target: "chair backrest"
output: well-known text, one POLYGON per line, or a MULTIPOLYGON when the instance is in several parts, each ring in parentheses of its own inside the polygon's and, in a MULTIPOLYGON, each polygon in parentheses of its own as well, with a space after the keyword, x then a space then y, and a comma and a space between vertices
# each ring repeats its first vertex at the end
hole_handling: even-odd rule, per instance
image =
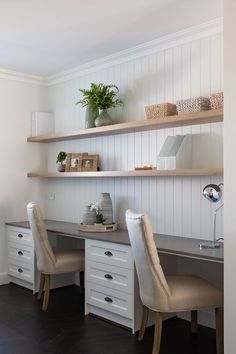
POLYGON ((140 296, 143 303, 145 305, 149 308, 157 311, 162 309, 168 307, 168 298, 171 294, 161 266, 155 242, 154 242, 152 229, 150 221, 147 215, 133 213, 131 210, 126 210, 126 221, 131 245, 139 282, 140 296))
POLYGON ((37 258, 37 267, 39 271, 46 274, 50 274, 54 272, 55 264, 56 260, 48 239, 48 236, 46 228, 44 224, 40 207, 36 203, 30 202, 27 206, 27 210, 28 218, 34 241, 34 245, 37 258))

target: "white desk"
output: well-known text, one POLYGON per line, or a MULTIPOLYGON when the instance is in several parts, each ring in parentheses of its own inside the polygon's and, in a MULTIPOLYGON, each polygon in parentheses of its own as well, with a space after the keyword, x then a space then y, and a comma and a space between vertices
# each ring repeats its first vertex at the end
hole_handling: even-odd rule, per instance
MULTIPOLYGON (((46 220, 45 224, 50 235, 58 235, 71 238, 85 240, 85 253, 86 257, 85 272, 85 314, 93 313, 131 328, 134 333, 139 328, 140 320, 140 310, 141 306, 139 297, 138 284, 127 231, 125 230, 119 230, 109 233, 86 233, 78 230, 78 224, 67 222, 63 222, 50 220, 46 220)), ((28 222, 24 221, 22 222, 7 222, 7 228, 8 246, 9 274, 12 281, 30 288, 35 292, 37 285, 37 272, 33 246, 33 242, 28 222)), ((200 250, 198 244, 200 240, 166 235, 155 234, 154 236, 157 247, 160 254, 167 254, 185 258, 217 263, 223 263, 223 245, 218 249, 206 249, 200 250)))

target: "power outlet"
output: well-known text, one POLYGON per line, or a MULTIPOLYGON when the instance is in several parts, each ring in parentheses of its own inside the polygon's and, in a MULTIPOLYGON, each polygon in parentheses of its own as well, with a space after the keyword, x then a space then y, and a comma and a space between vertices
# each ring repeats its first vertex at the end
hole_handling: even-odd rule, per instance
POLYGON ((55 200, 55 193, 54 192, 50 192, 48 195, 48 199, 51 200, 55 200))

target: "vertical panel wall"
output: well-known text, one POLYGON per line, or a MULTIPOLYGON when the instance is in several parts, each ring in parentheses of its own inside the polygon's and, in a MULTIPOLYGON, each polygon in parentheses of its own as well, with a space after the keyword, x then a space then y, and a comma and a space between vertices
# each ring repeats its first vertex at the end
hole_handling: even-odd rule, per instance
MULTIPOLYGON (((56 122, 56 131, 72 130, 84 127, 84 120, 85 110, 74 104, 80 97, 78 88, 88 88, 91 82, 113 84, 119 86, 121 98, 124 102, 124 107, 111 110, 110 113, 115 123, 137 120, 145 118, 144 106, 159 102, 174 102, 178 99, 187 98, 201 95, 208 96, 212 93, 222 91, 223 86, 222 73, 222 33, 203 36, 198 39, 190 39, 172 46, 158 50, 154 53, 124 60, 120 62, 92 72, 49 87, 49 105, 51 110, 55 112, 56 122)), ((206 201, 201 195, 203 187, 210 182, 217 183, 223 181, 221 177, 187 177, 135 178, 53 179, 49 180, 48 193, 55 193, 55 200, 47 200, 47 217, 51 219, 80 222, 84 206, 92 201, 97 201, 101 192, 111 192, 114 208, 114 219, 118 221, 121 228, 125 228, 125 209, 131 208, 137 211, 149 213, 155 232, 190 237, 206 238, 210 239, 212 235, 212 218, 215 206, 206 201)), ((157 155, 168 135, 183 134, 194 134, 193 167, 222 167, 222 123, 215 123, 205 125, 126 134, 50 144, 48 158, 48 167, 49 171, 57 169, 55 162, 58 151, 98 153, 101 158, 101 170, 132 170, 136 166, 146 164, 156 165, 157 155)), ((222 235, 222 213, 217 220, 217 236, 222 235)))

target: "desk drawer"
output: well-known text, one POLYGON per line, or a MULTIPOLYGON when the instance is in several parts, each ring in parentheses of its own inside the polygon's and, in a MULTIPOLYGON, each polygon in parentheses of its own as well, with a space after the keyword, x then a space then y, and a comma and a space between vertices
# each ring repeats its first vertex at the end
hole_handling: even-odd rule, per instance
POLYGON ((18 244, 20 243, 8 242, 8 257, 14 259, 18 262, 23 262, 31 264, 34 264, 34 249, 33 247, 29 247, 23 244, 21 245, 18 244))
POLYGON ((130 246, 123 245, 107 242, 100 241, 86 240, 86 258, 90 260, 116 266, 130 269, 134 269, 134 263, 132 255, 130 246))
POLYGON ((33 238, 30 230, 29 229, 19 228, 8 226, 7 229, 7 233, 8 241, 17 243, 21 245, 27 245, 33 247, 34 247, 33 238))
POLYGON ((95 284, 88 282, 86 290, 86 303, 90 304, 119 315, 123 316, 127 318, 133 318, 133 295, 128 294, 121 292, 108 288, 99 286, 95 284))
POLYGON ((10 258, 8 260, 8 274, 20 279, 24 280, 28 282, 33 283, 34 279, 34 269, 33 265, 22 262, 19 262, 14 259, 10 258))
POLYGON ((133 292, 133 277, 134 271, 130 269, 120 268, 122 267, 116 267, 109 265, 91 261, 89 260, 86 264, 86 271, 85 271, 87 282, 90 282, 116 290, 126 292, 132 294, 133 292))

